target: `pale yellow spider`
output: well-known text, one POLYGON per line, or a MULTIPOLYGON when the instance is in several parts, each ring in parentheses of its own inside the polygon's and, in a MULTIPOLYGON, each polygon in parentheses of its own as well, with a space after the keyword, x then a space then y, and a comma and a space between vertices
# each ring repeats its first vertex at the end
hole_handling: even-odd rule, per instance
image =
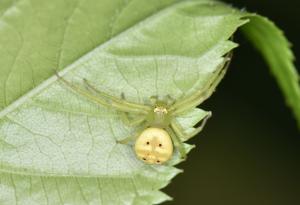
POLYGON ((186 133, 176 119, 179 116, 193 109, 207 99, 214 91, 217 85, 223 77, 229 64, 230 59, 229 57, 225 57, 223 62, 213 74, 212 72, 210 79, 202 89, 189 96, 184 96, 174 102, 168 95, 164 99, 160 99, 156 96, 150 98, 151 104, 147 105, 134 103, 125 100, 124 94, 119 98, 112 96, 100 91, 93 86, 85 79, 84 80, 87 90, 81 88, 72 84, 61 77, 57 73, 57 77, 66 85, 74 91, 100 105, 118 110, 122 114, 124 123, 129 126, 140 126, 141 128, 138 132, 131 136, 118 142, 125 144, 132 140, 135 140, 135 152, 138 158, 149 164, 161 164, 166 162, 173 156, 173 145, 177 148, 182 158, 186 158, 186 153, 183 142, 198 134, 203 128, 207 120, 211 115, 210 111, 203 120, 200 126, 194 129, 194 131, 190 133, 186 133), (135 119, 131 119, 128 115, 137 116, 135 119))

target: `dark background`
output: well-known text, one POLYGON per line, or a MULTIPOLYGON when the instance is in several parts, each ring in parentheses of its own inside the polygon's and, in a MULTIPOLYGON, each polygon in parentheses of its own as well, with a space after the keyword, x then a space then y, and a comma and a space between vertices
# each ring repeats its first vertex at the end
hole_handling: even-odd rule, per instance
MULTIPOLYGON (((300 205, 300 135, 291 112, 285 105, 284 99, 281 93, 262 58, 239 33, 234 40, 241 45, 235 51, 233 61, 225 78, 220 85, 214 95, 200 107, 213 111, 213 116, 202 133, 190 141, 198 147, 189 154, 187 162, 182 163, 179 167, 184 169, 184 173, 177 176, 168 187, 163 190, 176 199, 164 205, 276 205, 300 205)), ((300 59, 300 33, 298 29, 300 25, 300 0, 226 0, 238 8, 245 8, 249 11, 258 13, 268 17, 284 30, 287 37, 293 44, 293 48, 296 58, 300 59)), ((296 60, 296 65, 299 71, 300 65, 296 60)))

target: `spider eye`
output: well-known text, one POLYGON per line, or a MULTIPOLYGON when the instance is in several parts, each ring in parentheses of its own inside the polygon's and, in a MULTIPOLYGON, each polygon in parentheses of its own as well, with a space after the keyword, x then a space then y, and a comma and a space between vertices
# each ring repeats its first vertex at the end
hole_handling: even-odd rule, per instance
POLYGON ((148 145, 151 143, 148 141, 145 143, 148 145))
POLYGON ((162 144, 160 142, 159 147, 162 147, 162 144))
POLYGON ((145 158, 141 158, 145 161, 148 159, 145 158))
POLYGON ((160 163, 160 160, 157 160, 157 163, 160 163))

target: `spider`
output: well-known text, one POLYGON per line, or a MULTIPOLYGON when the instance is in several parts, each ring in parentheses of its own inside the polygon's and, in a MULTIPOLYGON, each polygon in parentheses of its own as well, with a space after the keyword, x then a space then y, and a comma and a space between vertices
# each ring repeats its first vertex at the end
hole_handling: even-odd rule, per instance
POLYGON ((138 158, 148 164, 163 164, 172 158, 174 146, 178 149, 182 159, 186 159, 186 152, 183 142, 187 140, 201 132, 206 123, 207 119, 211 116, 211 112, 208 112, 206 116, 202 119, 200 126, 196 127, 192 132, 186 133, 185 131, 176 119, 179 116, 193 109, 207 99, 214 91, 216 87, 225 74, 226 71, 231 58, 226 56, 223 61, 218 67, 214 73, 212 73, 210 78, 203 88, 188 96, 184 96, 175 101, 168 95, 161 99, 157 96, 150 97, 150 104, 140 104, 127 101, 123 92, 120 97, 120 98, 112 96, 97 89, 87 80, 83 79, 86 89, 83 89, 69 82, 63 78, 56 72, 56 75, 61 81, 75 92, 102 106, 115 109, 121 114, 123 121, 127 126, 136 127, 140 127, 135 134, 122 140, 118 141, 118 143, 126 144, 135 139, 134 149, 137 157, 138 158), (136 116, 133 120, 131 116, 136 116))

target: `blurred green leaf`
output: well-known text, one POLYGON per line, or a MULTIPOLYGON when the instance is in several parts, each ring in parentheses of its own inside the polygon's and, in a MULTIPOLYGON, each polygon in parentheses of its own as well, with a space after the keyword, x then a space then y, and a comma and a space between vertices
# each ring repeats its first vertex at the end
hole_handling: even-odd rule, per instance
POLYGON ((258 15, 252 15, 248 17, 251 22, 242 27, 242 29, 245 35, 253 44, 256 48, 263 56, 269 65, 272 73, 276 79, 283 93, 288 106, 290 106, 298 122, 298 126, 300 129, 300 92, 299 75, 293 63, 294 59, 294 56, 290 48, 290 45, 288 41, 285 37, 282 31, 272 22, 266 18, 258 15))

